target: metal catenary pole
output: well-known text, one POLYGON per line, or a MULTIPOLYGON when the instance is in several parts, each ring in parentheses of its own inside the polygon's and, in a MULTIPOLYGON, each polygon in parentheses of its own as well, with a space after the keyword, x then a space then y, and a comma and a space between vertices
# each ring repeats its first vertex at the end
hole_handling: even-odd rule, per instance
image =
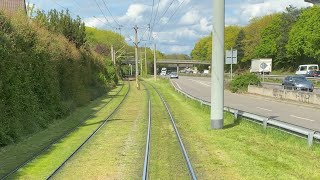
POLYGON ((138 70, 139 72, 138 65, 138 28, 136 24, 134 28, 135 32, 135 44, 134 42, 135 46, 135 64, 136 70, 135 74, 136 82, 137 89, 140 89, 140 83, 138 77, 138 70))
POLYGON ((225 0, 213 0, 213 33, 212 66, 212 75, 211 79, 212 83, 211 92, 211 129, 222 129, 224 120, 223 110, 224 106, 224 33, 225 21, 224 23, 225 17, 225 0))
POLYGON ((147 50, 146 46, 146 42, 145 44, 145 74, 147 77, 147 53, 146 48, 147 50))
POLYGON ((154 80, 157 81, 157 73, 156 68, 157 70, 156 59, 156 42, 154 45, 154 80))
POLYGON ((111 58, 113 64, 114 62, 114 50, 112 45, 111 47, 111 58))
POLYGON ((143 62, 142 53, 142 49, 140 46, 139 50, 140 58, 140 76, 143 76, 143 71, 142 73, 143 69, 143 62))

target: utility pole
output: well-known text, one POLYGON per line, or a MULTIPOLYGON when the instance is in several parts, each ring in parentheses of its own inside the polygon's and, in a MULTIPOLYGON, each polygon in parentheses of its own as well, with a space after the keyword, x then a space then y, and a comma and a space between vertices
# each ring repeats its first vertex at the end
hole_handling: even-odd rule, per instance
POLYGON ((156 42, 154 45, 154 80, 157 81, 157 74, 156 67, 157 69, 156 60, 156 42))
POLYGON ((135 59, 136 73, 135 71, 136 84, 138 91, 140 88, 140 83, 138 77, 138 70, 139 72, 138 67, 138 28, 136 24, 134 28, 135 32, 135 43, 134 41, 135 47, 135 59))
POLYGON ((112 45, 111 48, 111 55, 112 61, 115 65, 114 60, 114 49, 112 45))
POLYGON ((225 17, 225 0, 213 0, 213 37, 212 41, 214 42, 212 48, 212 71, 211 84, 212 82, 211 91, 211 129, 222 129, 224 120, 224 39, 225 17))
POLYGON ((143 62, 142 53, 142 49, 141 47, 139 52, 140 54, 140 75, 143 76, 143 62))
POLYGON ((147 77, 147 59, 146 46, 146 42, 145 44, 145 74, 147 77))

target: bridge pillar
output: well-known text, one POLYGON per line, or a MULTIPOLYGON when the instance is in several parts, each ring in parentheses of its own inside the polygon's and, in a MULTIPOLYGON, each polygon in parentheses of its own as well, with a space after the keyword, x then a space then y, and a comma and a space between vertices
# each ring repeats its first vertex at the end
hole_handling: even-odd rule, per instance
POLYGON ((177 64, 177 74, 179 74, 179 64, 177 64))

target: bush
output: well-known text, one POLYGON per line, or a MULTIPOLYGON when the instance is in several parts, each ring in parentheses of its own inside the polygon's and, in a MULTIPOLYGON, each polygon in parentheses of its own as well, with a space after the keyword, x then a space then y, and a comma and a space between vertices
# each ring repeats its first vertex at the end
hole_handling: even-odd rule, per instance
POLYGON ((259 78, 254 74, 249 73, 245 73, 245 74, 240 75, 233 79, 230 84, 230 90, 233 92, 243 91, 247 91, 248 85, 260 85, 261 83, 259 78))

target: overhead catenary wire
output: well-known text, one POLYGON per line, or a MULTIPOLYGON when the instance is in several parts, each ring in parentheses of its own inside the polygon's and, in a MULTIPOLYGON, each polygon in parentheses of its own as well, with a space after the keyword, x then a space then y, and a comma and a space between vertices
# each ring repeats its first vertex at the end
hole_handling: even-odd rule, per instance
POLYGON ((95 2, 99 9, 101 13, 105 19, 107 21, 108 25, 109 26, 114 29, 116 28, 114 27, 110 24, 108 23, 110 23, 108 19, 104 13, 103 12, 98 2, 96 1, 98 0, 95 0, 95 2))
POLYGON ((105 0, 102 0, 103 3, 110 15, 114 21, 118 26, 121 26, 116 20, 112 14, 109 8, 108 7, 108 6, 105 0))
POLYGON ((172 14, 168 20, 162 27, 159 31, 162 31, 168 24, 171 20, 173 16, 177 13, 180 8, 185 1, 186 0, 183 0, 175 10, 173 14, 172 14))
POLYGON ((157 7, 157 8, 154 18, 153 23, 150 29, 150 31, 149 38, 148 38, 150 42, 150 38, 153 32, 154 25, 158 14, 160 4, 161 0, 159 0, 157 7))
POLYGON ((163 17, 164 17, 174 2, 176 0, 172 0, 168 7, 167 7, 165 11, 159 19, 158 22, 153 26, 156 27, 156 25, 158 25, 163 17))

